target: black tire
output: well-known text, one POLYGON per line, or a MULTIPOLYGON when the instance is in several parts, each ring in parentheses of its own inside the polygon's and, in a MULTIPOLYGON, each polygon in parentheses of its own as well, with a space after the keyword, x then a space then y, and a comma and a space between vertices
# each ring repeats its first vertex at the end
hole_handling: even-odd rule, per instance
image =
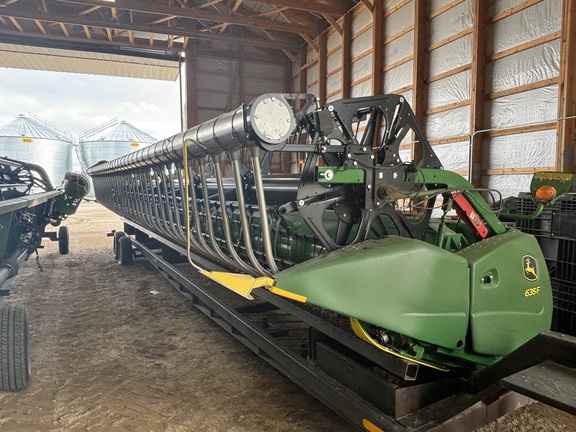
POLYGON ((68 254, 69 252, 69 231, 67 226, 60 226, 58 230, 58 252, 63 255, 68 254))
POLYGON ((120 265, 127 266, 132 265, 133 261, 133 254, 132 241, 129 236, 123 236, 119 238, 118 245, 118 261, 120 265))
POLYGON ((114 259, 119 259, 118 247, 118 243, 120 238, 125 236, 126 234, 122 231, 115 231, 114 234, 113 241, 113 245, 114 259))
POLYGON ((30 376, 29 357, 28 334, 28 319, 27 312, 24 306, 16 303, 6 303, 0 307, 0 391, 18 391, 23 389, 27 386, 30 376))

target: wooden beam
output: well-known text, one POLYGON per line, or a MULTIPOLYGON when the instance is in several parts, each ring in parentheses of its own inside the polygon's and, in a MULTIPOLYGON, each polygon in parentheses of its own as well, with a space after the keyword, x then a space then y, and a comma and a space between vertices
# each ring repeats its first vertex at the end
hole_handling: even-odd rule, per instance
POLYGON ((85 15, 90 13, 101 8, 103 6, 92 6, 77 14, 80 15, 85 15))
MULTIPOLYGON (((129 11, 144 12, 161 15, 174 15, 175 17, 195 19, 251 27, 258 27, 291 33, 304 33, 314 36, 318 35, 323 30, 319 26, 314 24, 304 25, 293 23, 288 23, 255 17, 227 14, 208 11, 200 9, 188 9, 177 6, 169 6, 155 2, 140 0, 136 2, 132 0, 117 0, 113 3, 115 8, 129 11)), ((88 5, 110 7, 111 3, 104 0, 60 0, 63 2, 88 5)))
POLYGON ((382 70, 383 66, 384 30, 383 28, 384 24, 384 11, 383 2, 379 0, 375 0, 372 15, 373 15, 372 34, 372 95, 379 95, 383 93, 383 77, 382 70))
MULTIPOLYGON (((470 135, 474 136, 474 132, 485 129, 484 118, 486 66, 487 15, 488 0, 474 0, 473 7, 473 21, 471 78, 470 131, 470 135)), ((472 145, 469 164, 469 181, 476 187, 482 187, 483 144, 483 135, 476 135, 472 145)))
MULTIPOLYGON (((361 0, 362 2, 366 7, 369 11, 373 13, 374 9, 374 5, 369 1, 371 0, 361 0)), ((379 2, 379 0, 376 0, 376 2, 379 2)))
POLYGON ((341 1, 317 1, 287 0, 258 0, 255 2, 271 5, 278 7, 283 7, 310 12, 323 14, 342 15, 352 7, 353 7, 353 3, 348 1, 345 2, 341 1))
POLYGON ((245 51, 244 46, 241 45, 239 50, 238 71, 238 86, 239 102, 242 103, 249 102, 246 101, 245 88, 245 55, 244 57, 245 51))
POLYGON ((343 30, 341 26, 338 23, 331 15, 327 14, 323 14, 323 16, 337 32, 341 35, 343 34, 343 30))
MULTIPOLYGON (((415 116, 421 126, 425 131, 425 126, 427 103, 426 69, 425 64, 427 33, 427 6, 428 0, 414 0, 414 42, 413 65, 413 77, 412 106, 415 116)), ((412 150, 412 159, 419 162, 423 156, 421 147, 418 145, 413 145, 412 150)))
POLYGON ((306 34, 300 34, 301 37, 318 53, 319 51, 319 47, 317 43, 309 36, 306 34))
POLYGON ((318 51, 318 78, 319 82, 318 87, 318 95, 321 105, 326 104, 327 82, 327 35, 324 31, 318 38, 319 53, 318 51))
POLYGON ((39 29, 43 34, 47 34, 47 33, 44 27, 40 21, 36 20, 35 19, 35 23, 39 29))
POLYGON ((65 36, 69 37, 69 34, 67 29, 64 23, 59 23, 59 25, 61 29, 65 36))
MULTIPOLYGON (((574 66, 576 63, 576 0, 564 0, 562 23, 562 33, 560 62, 559 113, 559 118, 571 117, 576 115, 576 69, 574 66)), ((570 119, 571 120, 560 121, 557 130, 557 154, 556 161, 557 169, 561 171, 575 172, 576 160, 575 161, 576 131, 576 120, 570 119)))
POLYGON ((198 105, 197 76, 196 72, 197 68, 197 41, 190 41, 188 46, 185 51, 186 83, 186 120, 185 129, 188 129, 198 124, 198 105))
POLYGON ((283 40, 279 41, 272 41, 259 38, 207 33, 203 33, 198 31, 182 28, 157 26, 151 27, 149 25, 132 23, 115 20, 94 19, 85 16, 69 15, 48 14, 35 10, 31 9, 29 10, 11 10, 9 15, 15 18, 52 22, 74 25, 88 25, 88 26, 114 30, 131 30, 139 32, 162 34, 187 37, 197 39, 230 42, 252 46, 277 49, 295 49, 299 47, 299 44, 288 42, 283 40))
POLYGON ((23 32, 23 29, 16 19, 10 16, 8 17, 14 26, 21 32, 23 32))
POLYGON ((342 98, 347 98, 351 97, 351 85, 352 77, 351 73, 352 69, 352 17, 350 13, 343 16, 342 54, 342 71, 341 78, 342 98))

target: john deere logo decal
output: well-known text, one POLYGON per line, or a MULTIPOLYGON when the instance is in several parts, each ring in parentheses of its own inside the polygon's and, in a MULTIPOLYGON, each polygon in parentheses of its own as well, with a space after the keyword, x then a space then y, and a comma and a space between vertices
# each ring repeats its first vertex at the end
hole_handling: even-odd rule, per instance
POLYGON ((537 262, 535 258, 529 255, 524 255, 522 259, 523 263, 523 273, 525 278, 529 281, 533 282, 538 280, 538 275, 537 262))

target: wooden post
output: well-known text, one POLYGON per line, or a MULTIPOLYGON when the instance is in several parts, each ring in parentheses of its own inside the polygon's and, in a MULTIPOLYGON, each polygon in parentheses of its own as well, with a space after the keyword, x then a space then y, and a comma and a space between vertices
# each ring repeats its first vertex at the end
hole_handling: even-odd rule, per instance
POLYGON ((373 9, 372 46, 372 95, 378 95, 383 93, 383 12, 383 1, 378 0, 374 2, 373 9))
POLYGON ((240 104, 248 102, 245 95, 245 53, 244 46, 240 44, 240 49, 238 63, 239 61, 238 68, 238 82, 239 102, 240 104))
POLYGON ((318 96, 320 100, 321 105, 325 104, 327 91, 326 92, 327 84, 327 33, 323 31, 320 35, 318 39, 318 45, 319 49, 318 54, 318 96))
POLYGON ((185 51, 186 81, 186 130, 198 124, 198 111, 197 107, 198 105, 197 76, 196 72, 197 66, 197 40, 190 40, 189 44, 185 51))
POLYGON ((481 174, 483 158, 483 138, 482 134, 474 135, 474 132, 485 129, 484 118, 485 90, 486 58, 487 11, 488 7, 487 0, 474 0, 474 11, 472 41, 471 89, 470 116, 470 134, 472 138, 470 145, 472 146, 469 164, 469 181, 476 187, 481 187, 482 181, 481 174))
MULTIPOLYGON (((560 64, 559 107, 558 112, 560 118, 571 117, 576 115, 576 6, 576 0, 564 0, 563 8, 560 64)), ((556 168, 560 171, 571 172, 575 172, 576 162, 575 157, 576 135, 576 120, 571 119, 559 122, 557 132, 557 149, 556 168)))
POLYGON ((351 98, 351 84, 352 80, 351 76, 352 64, 352 54, 351 50, 352 40, 351 13, 346 13, 343 18, 342 50, 342 71, 341 76, 342 98, 351 98))
MULTIPOLYGON (((426 92, 426 73, 425 62, 426 58, 427 6, 427 0, 414 0, 414 42, 413 65, 412 107, 416 118, 424 130, 425 126, 425 115, 427 103, 426 92)), ((416 144, 412 146, 412 160, 419 161, 423 158, 421 146, 416 144)), ((414 133, 412 138, 416 139, 414 133)))

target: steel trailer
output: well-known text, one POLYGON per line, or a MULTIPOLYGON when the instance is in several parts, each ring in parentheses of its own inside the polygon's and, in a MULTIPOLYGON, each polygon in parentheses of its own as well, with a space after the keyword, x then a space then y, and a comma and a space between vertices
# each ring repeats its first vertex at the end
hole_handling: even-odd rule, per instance
POLYGON ((575 380, 576 342, 572 337, 549 332, 552 309, 550 283, 544 259, 534 238, 513 228, 506 220, 534 217, 569 189, 572 178, 566 173, 536 173, 531 187, 538 207, 533 215, 501 214, 484 199, 495 192, 477 189, 456 173, 444 170, 403 96, 391 95, 337 101, 320 108, 310 95, 266 94, 241 107, 147 148, 90 168, 98 201, 125 218, 124 230, 114 233, 114 251, 121 264, 130 264, 135 256, 145 256, 196 306, 252 349, 361 430, 427 430, 433 428, 474 428, 490 419, 486 412, 502 412, 526 401, 520 393, 576 414, 575 380), (295 175, 269 175, 275 159, 303 160, 302 173, 295 175), (404 148, 413 142, 415 156, 406 161, 404 148), (486 406, 499 404, 497 411, 486 406))

